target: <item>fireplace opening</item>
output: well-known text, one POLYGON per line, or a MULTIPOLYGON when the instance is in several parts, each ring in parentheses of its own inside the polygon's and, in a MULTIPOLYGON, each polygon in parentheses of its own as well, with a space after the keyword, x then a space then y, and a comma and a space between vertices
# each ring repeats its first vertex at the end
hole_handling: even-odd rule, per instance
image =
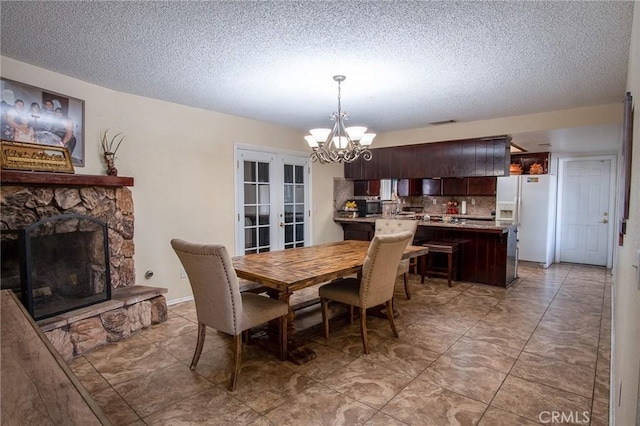
POLYGON ((2 258, 1 287, 11 289, 18 295, 33 318, 38 320, 111 299, 111 287, 108 237, 106 223, 91 217, 74 214, 65 214, 44 219, 18 231, 3 231, 1 242, 2 258))

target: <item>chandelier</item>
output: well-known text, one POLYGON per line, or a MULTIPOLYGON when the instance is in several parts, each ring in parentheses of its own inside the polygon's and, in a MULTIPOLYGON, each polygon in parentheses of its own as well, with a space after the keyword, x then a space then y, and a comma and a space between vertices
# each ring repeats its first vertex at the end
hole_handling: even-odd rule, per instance
POLYGON ((372 154, 368 147, 371 145, 373 140, 376 135, 373 133, 366 133, 367 127, 356 126, 346 128, 344 122, 350 118, 347 113, 341 111, 341 99, 340 84, 347 78, 342 75, 336 75, 332 77, 338 84, 338 108, 337 112, 333 112, 330 117, 335 123, 332 129, 325 128, 311 129, 309 134, 305 139, 313 151, 310 156, 311 162, 330 163, 350 163, 361 157, 367 161, 371 160, 372 154))

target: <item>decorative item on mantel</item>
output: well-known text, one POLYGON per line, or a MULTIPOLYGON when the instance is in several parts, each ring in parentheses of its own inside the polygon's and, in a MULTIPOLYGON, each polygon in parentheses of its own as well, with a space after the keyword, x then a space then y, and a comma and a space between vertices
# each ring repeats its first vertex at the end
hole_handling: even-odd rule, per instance
POLYGON ((116 153, 125 137, 121 132, 115 135, 109 139, 107 135, 108 129, 101 135, 101 146, 103 154, 107 169, 107 175, 112 176, 118 176, 118 171, 115 165, 116 153))

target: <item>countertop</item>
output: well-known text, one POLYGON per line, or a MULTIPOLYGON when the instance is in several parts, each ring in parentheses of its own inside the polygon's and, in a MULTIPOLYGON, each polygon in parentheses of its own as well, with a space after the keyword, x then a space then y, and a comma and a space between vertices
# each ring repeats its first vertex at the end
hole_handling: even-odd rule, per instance
MULTIPOLYGON (((518 225, 512 222, 496 221, 472 220, 465 219, 461 221, 455 222, 427 221, 418 221, 418 226, 459 229, 472 229, 488 231, 508 232, 509 229, 518 225)), ((351 218, 346 218, 334 217, 334 221, 338 223, 375 223, 376 219, 380 219, 383 217, 351 218)))

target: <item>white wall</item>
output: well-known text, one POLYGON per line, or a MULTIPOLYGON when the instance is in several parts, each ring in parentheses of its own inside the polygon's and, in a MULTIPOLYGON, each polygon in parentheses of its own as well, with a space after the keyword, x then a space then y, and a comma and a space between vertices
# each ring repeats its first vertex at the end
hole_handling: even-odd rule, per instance
POLYGON ((384 133, 378 136, 374 142, 376 147, 423 143, 452 140, 532 132, 538 131, 605 124, 620 124, 622 119, 623 106, 622 101, 618 103, 563 110, 469 122, 464 122, 384 133))
MULTIPOLYGON (((132 189, 135 207, 135 243, 136 283, 169 288, 168 300, 180 299, 192 295, 188 281, 179 277, 180 264, 169 244, 170 239, 176 237, 203 242, 217 242, 227 246, 230 253, 234 253, 234 208, 235 204, 233 158, 234 143, 266 146, 304 153, 308 151, 303 132, 294 129, 114 91, 7 58, 1 56, 0 69, 2 77, 85 100, 85 137, 86 167, 76 168, 76 174, 106 174, 99 147, 99 134, 105 129, 126 134, 126 138, 119 150, 116 164, 120 176, 134 176, 135 183, 132 189), (144 278, 145 270, 154 270, 154 276, 149 281, 144 278)), ((343 176, 342 166, 313 164, 312 168, 313 240, 315 244, 342 239, 341 228, 332 221, 333 176, 343 176)))
POLYGON ((632 94, 635 106, 631 181, 630 214, 624 246, 620 247, 616 257, 616 262, 613 291, 613 325, 612 372, 611 391, 613 396, 611 409, 615 425, 638 425, 640 398, 639 391, 640 357, 640 290, 637 283, 639 273, 637 255, 640 245, 640 112, 638 108, 640 97, 640 7, 637 1, 635 5, 628 73, 627 90, 632 94))

